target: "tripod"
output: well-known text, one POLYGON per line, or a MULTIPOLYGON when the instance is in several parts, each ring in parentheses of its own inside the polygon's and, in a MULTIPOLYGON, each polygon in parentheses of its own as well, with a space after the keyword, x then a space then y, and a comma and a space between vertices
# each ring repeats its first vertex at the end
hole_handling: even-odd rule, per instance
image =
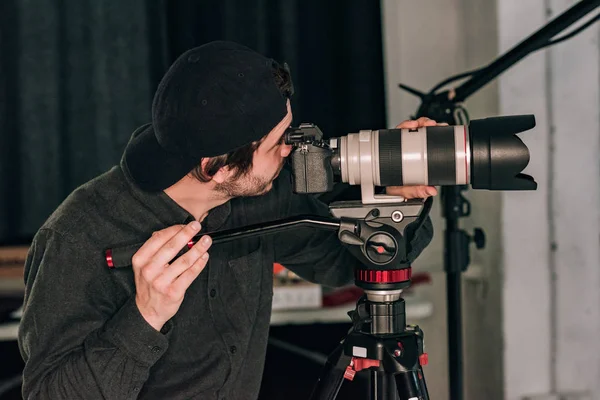
POLYGON ((400 291, 365 291, 365 295, 357 303, 356 309, 349 313, 352 320, 353 326, 346 337, 330 355, 310 398, 312 400, 334 400, 345 379, 353 380, 356 373, 364 369, 370 369, 371 377, 370 396, 372 400, 429 400, 422 366, 427 364, 427 355, 423 350, 423 332, 417 325, 406 326, 405 303, 400 296, 400 291))
POLYGON ((349 332, 329 357, 311 395, 310 400, 334 400, 345 379, 353 380, 356 373, 368 369, 371 374, 370 395, 372 400, 429 400, 422 366, 427 364, 427 355, 424 351, 422 330, 417 326, 406 326, 405 302, 401 297, 402 290, 410 285, 411 267, 402 261, 406 259, 406 246, 410 241, 411 232, 415 232, 430 212, 432 199, 422 202, 409 201, 403 204, 364 205, 353 202, 331 203, 330 208, 333 215, 341 217, 342 224, 338 235, 358 260, 362 261, 363 267, 355 269, 355 284, 364 289, 365 294, 357 303, 355 310, 349 313, 353 324, 349 332), (344 224, 345 218, 358 212, 364 217, 355 221, 355 228, 350 231, 344 224), (413 229, 406 229, 410 223, 413 229))

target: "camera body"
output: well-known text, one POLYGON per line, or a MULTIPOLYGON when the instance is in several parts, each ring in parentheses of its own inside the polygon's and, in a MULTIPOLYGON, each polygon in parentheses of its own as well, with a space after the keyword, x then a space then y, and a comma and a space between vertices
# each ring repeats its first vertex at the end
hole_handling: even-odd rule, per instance
POLYGON ((285 143, 293 146, 294 148, 290 156, 293 182, 293 189, 295 193, 322 193, 332 191, 334 184, 334 173, 332 165, 332 159, 334 156, 334 152, 328 141, 324 141, 322 132, 316 125, 308 123, 303 123, 298 128, 289 128, 285 135, 285 143))

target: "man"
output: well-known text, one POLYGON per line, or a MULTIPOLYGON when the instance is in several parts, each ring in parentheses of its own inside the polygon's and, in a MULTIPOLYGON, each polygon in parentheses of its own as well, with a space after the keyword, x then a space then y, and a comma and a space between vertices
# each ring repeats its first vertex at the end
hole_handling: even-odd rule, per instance
MULTIPOLYGON (((207 235, 182 256, 170 263, 176 254, 199 232, 210 232, 283 218, 295 214, 328 214, 328 208, 310 196, 292 194, 289 172, 282 167, 292 148, 281 139, 293 120, 289 99, 293 90, 287 69, 245 47, 230 42, 214 42, 186 52, 175 61, 159 85, 152 107, 152 122, 134 131, 120 164, 74 191, 44 224, 34 238, 25 268, 26 296, 18 343, 25 361, 23 392, 25 399, 252 399, 258 396, 267 342, 272 298, 272 265, 277 261, 308 280, 333 287, 349 283, 356 260, 343 248, 335 234, 306 229, 212 246, 207 235), (121 244, 145 242, 132 259, 132 268, 108 270, 103 255, 104 249, 121 244)), ((388 192, 409 197, 425 197, 436 193, 433 187, 395 188, 388 188, 388 192)), ((431 223, 424 224, 413 245, 413 260, 431 240, 431 223)), ((401 126, 436 125, 432 120, 407 121, 401 126)))

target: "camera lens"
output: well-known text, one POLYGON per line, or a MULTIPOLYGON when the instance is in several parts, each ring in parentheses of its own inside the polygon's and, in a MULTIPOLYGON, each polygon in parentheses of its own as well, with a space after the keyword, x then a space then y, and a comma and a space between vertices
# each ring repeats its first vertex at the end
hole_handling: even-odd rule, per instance
POLYGON ((414 130, 404 129, 400 131, 396 129, 378 131, 379 151, 379 184, 383 186, 398 185, 420 185, 454 185, 467 184, 469 180, 470 165, 469 138, 466 127, 462 126, 440 126, 438 127, 426 127, 414 130))
POLYGON ((534 127, 536 122, 532 115, 497 117, 471 121, 470 125, 424 127, 417 129, 394 129, 353 133, 339 138, 336 163, 339 167, 343 183, 361 184, 361 178, 369 180, 377 186, 428 185, 438 186, 471 184, 474 189, 509 190, 534 190, 538 186, 532 177, 520 173, 529 163, 529 150, 515 134, 534 127))
POLYGON ((525 115, 521 116, 507 116, 473 120, 469 127, 471 133, 472 171, 471 185, 475 189, 506 190, 533 190, 538 186, 532 177, 521 173, 529 163, 530 157, 528 149, 521 140, 521 139, 513 134, 535 127, 535 119, 533 115, 525 115))

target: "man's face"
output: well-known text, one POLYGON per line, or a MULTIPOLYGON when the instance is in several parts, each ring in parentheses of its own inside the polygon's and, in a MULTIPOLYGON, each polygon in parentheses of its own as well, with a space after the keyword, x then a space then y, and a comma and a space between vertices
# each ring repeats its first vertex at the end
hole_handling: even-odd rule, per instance
POLYGON ((258 148, 254 153, 252 166, 249 172, 236 179, 232 179, 219 184, 214 188, 230 197, 255 196, 264 194, 271 190, 273 181, 276 179, 285 163, 285 160, 291 152, 293 146, 284 144, 284 134, 287 128, 291 125, 293 117, 290 104, 288 99, 287 107, 288 113, 272 131, 262 139, 258 148))

